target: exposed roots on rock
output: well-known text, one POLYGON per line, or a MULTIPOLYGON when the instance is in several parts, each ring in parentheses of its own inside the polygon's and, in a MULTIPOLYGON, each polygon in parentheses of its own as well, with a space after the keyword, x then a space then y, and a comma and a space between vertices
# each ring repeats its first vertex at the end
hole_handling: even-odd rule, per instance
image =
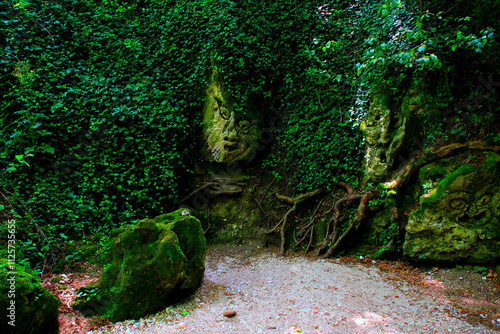
POLYGON ((442 147, 436 146, 420 151, 413 156, 409 161, 405 161, 405 163, 400 170, 395 173, 391 181, 384 183, 384 188, 397 192, 407 183, 410 178, 410 176, 417 172, 423 166, 444 158, 446 158, 466 149, 486 151, 490 151, 498 153, 500 152, 500 146, 488 146, 486 142, 482 141, 469 141, 465 143, 455 143, 442 147))
POLYGON ((196 189, 188 195, 183 198, 179 203, 183 203, 195 196, 197 194, 201 192, 205 195, 210 198, 214 198, 221 195, 234 195, 241 194, 244 188, 247 184, 241 180, 234 180, 227 178, 217 178, 219 179, 214 179, 201 185, 196 189))
POLYGON ((275 196, 280 200, 292 205, 292 208, 287 211, 283 217, 273 229, 268 232, 271 233, 277 230, 281 226, 280 234, 281 238, 280 254, 284 256, 285 250, 285 237, 286 225, 289 215, 297 209, 298 204, 306 200, 323 192, 325 189, 317 189, 315 191, 303 194, 293 198, 289 197, 276 193, 275 196))
MULTIPOLYGON (((316 256, 324 258, 333 256, 347 236, 354 230, 358 230, 369 212, 379 211, 380 207, 369 206, 371 200, 379 196, 379 192, 383 191, 392 210, 391 221, 397 222, 399 215, 397 196, 401 189, 407 185, 413 175, 419 171, 421 167, 438 160, 452 156, 464 150, 475 150, 500 152, 500 146, 488 146, 484 141, 471 141, 464 143, 454 143, 443 147, 436 146, 426 148, 411 155, 408 160, 401 159, 402 165, 393 175, 389 181, 378 185, 378 190, 374 189, 356 192, 352 186, 345 182, 338 182, 337 185, 343 194, 339 197, 339 192, 325 194, 323 198, 318 201, 308 218, 298 218, 296 213, 301 203, 324 192, 324 189, 319 189, 293 197, 289 197, 282 194, 285 189, 271 190, 274 180, 268 184, 258 198, 251 196, 258 208, 267 218, 267 235, 279 231, 281 240, 280 254, 285 254, 286 240, 286 231, 292 215, 298 220, 293 237, 295 241, 295 246, 305 245, 306 252, 313 248, 316 256), (325 216, 330 217, 326 223, 324 237, 319 243, 314 244, 318 229, 318 221, 325 216), (270 206, 264 206, 262 202, 275 196, 284 205, 275 205, 276 201, 271 201, 270 206), (354 203, 358 206, 353 208, 354 203)), ((223 194, 228 195, 241 193, 245 185, 242 179, 236 180, 222 178, 213 179, 202 185, 182 200, 183 203, 200 192, 211 198, 223 194)), ((391 246, 396 242, 392 238, 387 246, 391 246)))
POLYGON ((399 217, 399 211, 397 205, 396 197, 398 193, 408 182, 413 174, 418 173, 421 167, 441 159, 446 158, 468 149, 473 150, 490 151, 498 153, 500 152, 500 146, 488 146, 486 142, 482 141, 469 141, 465 143, 454 143, 443 147, 436 146, 420 151, 416 154, 399 169, 394 175, 390 181, 382 184, 382 188, 388 190, 388 198, 392 203, 391 207, 392 213, 391 220, 397 220, 399 217))
MULTIPOLYGON (((330 195, 325 196, 316 206, 308 221, 301 226, 298 227, 294 237, 297 246, 308 240, 308 244, 306 248, 306 252, 311 248, 314 237, 314 232, 315 224, 318 219, 332 213, 332 215, 327 224, 327 228, 325 236, 322 242, 316 247, 316 256, 320 256, 324 252, 323 257, 329 257, 338 248, 342 241, 353 228, 357 230, 369 210, 368 205, 369 201, 377 194, 373 191, 368 191, 362 194, 356 194, 351 186, 344 182, 339 182, 338 185, 346 189, 347 195, 341 198, 336 198, 331 208, 324 213, 319 210, 324 206, 327 199, 332 199, 330 195), (358 207, 352 218, 342 215, 341 206, 351 205, 355 201, 359 201, 358 207), (345 221, 349 221, 347 227, 343 226, 345 221), (300 235, 299 241, 295 236, 300 235)), ((323 189, 318 190, 300 195, 292 198, 279 194, 275 194, 278 199, 292 206, 283 216, 275 226, 267 233, 272 233, 276 231, 280 228, 281 243, 280 254, 285 254, 285 246, 286 228, 288 220, 291 214, 296 211, 299 204, 307 199, 322 193, 323 189)))
MULTIPOLYGON (((368 205, 369 201, 375 196, 375 192, 371 191, 368 191, 362 195, 358 194, 349 195, 338 201, 334 204, 337 206, 336 211, 333 218, 334 220, 334 227, 332 233, 326 236, 325 241, 330 245, 328 249, 325 254, 320 257, 324 258, 332 256, 334 252, 339 246, 341 242, 353 228, 358 229, 361 223, 365 219, 368 209, 369 211, 368 205), (355 199, 359 199, 359 204, 353 219, 349 223, 346 229, 341 233, 339 228, 340 222, 338 207, 340 201, 348 202, 355 199)), ((318 257, 326 245, 324 243, 322 247, 318 248, 317 253, 318 257)))

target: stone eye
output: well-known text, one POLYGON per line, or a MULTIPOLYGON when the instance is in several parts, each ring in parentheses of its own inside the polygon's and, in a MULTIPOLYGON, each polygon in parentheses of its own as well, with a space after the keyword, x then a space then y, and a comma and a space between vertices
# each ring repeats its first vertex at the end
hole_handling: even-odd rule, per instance
POLYGON ((224 108, 221 100, 215 97, 216 105, 214 105, 214 110, 218 109, 220 115, 223 119, 228 120, 230 116, 230 114, 229 112, 225 107, 224 108))
POLYGON ((230 118, 230 114, 228 110, 226 108, 222 107, 220 107, 219 110, 220 115, 223 119, 228 120, 230 118))
POLYGON ((248 130, 252 125, 250 121, 246 120, 240 120, 238 124, 239 127, 243 130, 248 130))
POLYGON ((477 205, 480 207, 487 206, 489 203, 491 199, 491 195, 490 194, 486 194, 479 198, 478 202, 477 200, 477 205))

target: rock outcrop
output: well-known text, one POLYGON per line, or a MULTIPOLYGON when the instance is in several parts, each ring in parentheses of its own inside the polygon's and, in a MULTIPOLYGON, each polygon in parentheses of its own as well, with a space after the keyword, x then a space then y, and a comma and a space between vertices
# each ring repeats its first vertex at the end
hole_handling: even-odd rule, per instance
POLYGON ((218 70, 214 69, 211 75, 209 86, 206 90, 206 99, 202 110, 203 120, 203 133, 201 153, 204 160, 209 162, 224 163, 232 163, 236 162, 249 163, 255 158, 259 144, 259 138, 262 125, 262 115, 256 103, 250 99, 246 101, 236 101, 223 81, 222 75, 218 70), (239 103, 245 105, 244 110, 237 110, 236 106, 239 103))
POLYGON ((492 263, 500 259, 500 156, 491 152, 486 152, 486 161, 479 165, 455 163, 451 158, 442 160, 426 166, 420 170, 420 181, 428 192, 420 197, 421 206, 410 214, 408 224, 406 228, 406 238, 403 249, 405 257, 416 262, 437 262, 492 263))
POLYGON ((374 183, 382 180, 392 168, 396 160, 398 151, 404 142, 406 126, 408 121, 409 115, 403 113, 399 113, 392 110, 392 93, 389 86, 381 85, 373 92, 373 100, 369 112, 366 116, 360 127, 364 137, 366 149, 363 167, 363 184, 374 183))

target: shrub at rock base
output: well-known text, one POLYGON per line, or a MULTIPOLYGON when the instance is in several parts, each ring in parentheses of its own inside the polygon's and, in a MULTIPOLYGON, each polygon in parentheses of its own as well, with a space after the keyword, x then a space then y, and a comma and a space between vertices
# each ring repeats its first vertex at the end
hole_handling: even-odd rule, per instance
POLYGON ((50 292, 41 286, 40 281, 37 274, 19 265, 15 264, 11 268, 7 259, 0 259, 0 307, 2 315, 0 321, 0 333, 47 334, 54 334, 59 332, 58 315, 58 308, 60 301, 50 292), (15 301, 14 305, 11 301, 15 301))
POLYGON ((90 316, 99 314, 108 318, 114 322, 126 319, 138 319, 148 314, 152 314, 157 312, 195 291, 201 283, 204 275, 204 266, 206 251, 206 242, 200 221, 189 214, 187 210, 180 209, 169 214, 161 215, 153 219, 144 219, 138 222, 135 226, 116 229, 111 232, 109 246, 112 253, 112 262, 106 265, 104 272, 98 284, 94 286, 88 286, 79 290, 73 307, 86 316, 90 316))

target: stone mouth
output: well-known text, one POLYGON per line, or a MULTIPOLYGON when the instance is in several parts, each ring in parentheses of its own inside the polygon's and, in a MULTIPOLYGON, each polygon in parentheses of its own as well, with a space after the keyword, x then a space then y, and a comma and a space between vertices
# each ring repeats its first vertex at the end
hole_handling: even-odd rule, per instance
POLYGON ((239 143, 225 143, 223 147, 224 147, 224 151, 225 150, 228 152, 232 152, 239 151, 244 149, 243 145, 239 143))

